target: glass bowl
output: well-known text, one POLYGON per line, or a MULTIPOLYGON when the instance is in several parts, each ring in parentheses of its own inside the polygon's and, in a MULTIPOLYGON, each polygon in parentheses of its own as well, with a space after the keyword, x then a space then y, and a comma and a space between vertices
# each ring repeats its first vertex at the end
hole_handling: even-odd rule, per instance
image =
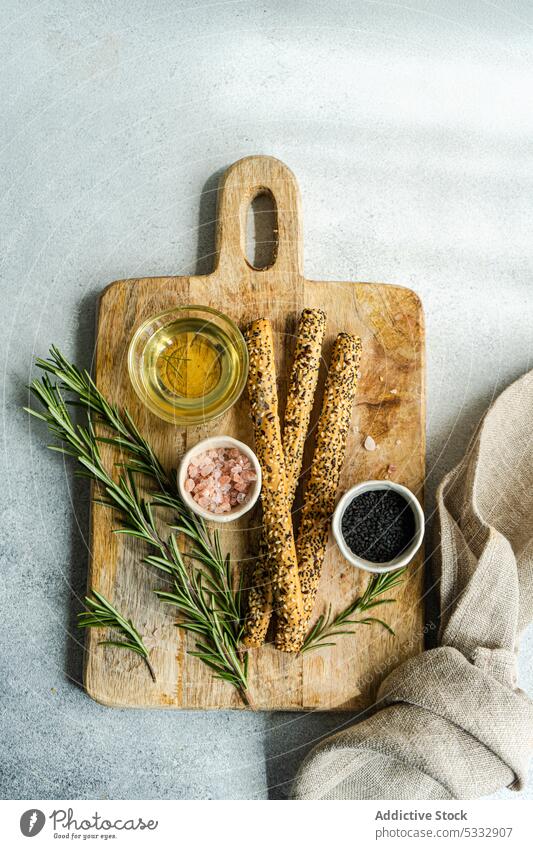
POLYGON ((244 339, 237 325, 227 316, 213 308, 193 305, 185 305, 167 310, 147 320, 135 331, 128 350, 128 370, 131 382, 139 398, 156 415, 166 421, 182 426, 202 424, 222 415, 238 400, 246 383, 248 371, 248 353, 244 339))

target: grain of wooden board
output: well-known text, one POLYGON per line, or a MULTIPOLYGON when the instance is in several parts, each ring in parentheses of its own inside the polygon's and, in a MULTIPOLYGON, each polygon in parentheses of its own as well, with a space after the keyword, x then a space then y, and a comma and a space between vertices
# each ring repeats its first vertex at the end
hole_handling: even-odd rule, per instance
MULTIPOLYGON (((300 201, 296 178, 282 162, 268 156, 251 156, 228 168, 220 186, 217 222, 217 257, 214 272, 206 276, 131 279, 114 282, 101 295, 97 332, 96 381, 103 393, 122 406, 127 406, 141 430, 166 464, 175 468, 186 449, 208 435, 229 434, 253 444, 246 395, 221 419, 186 431, 158 419, 143 406, 134 393, 127 372, 127 349, 134 330, 148 317, 178 304, 205 304, 226 312, 243 327, 249 320, 263 316, 272 320, 275 336, 280 398, 283 405, 297 319, 303 307, 321 307, 328 316, 323 368, 313 418, 316 422, 326 367, 334 338, 341 330, 361 335, 363 346, 361 373, 339 494, 358 481, 389 477, 410 487, 422 500, 425 463, 424 330, 421 303, 414 292, 398 286, 374 283, 310 281, 303 276, 300 201), (249 204, 258 194, 271 192, 277 208, 277 251, 273 265, 264 269, 253 268, 245 258, 245 225, 249 204), (377 444, 375 451, 367 451, 362 444, 369 433, 377 444)), ((212 677, 208 668, 186 652, 192 638, 176 627, 173 608, 161 604, 151 590, 161 586, 161 576, 142 562, 143 548, 133 540, 112 534, 113 513, 94 503, 92 510, 90 584, 108 597, 136 623, 151 650, 158 681, 153 685, 142 662, 130 653, 96 645, 101 636, 90 629, 87 638, 85 685, 90 696, 109 706, 217 709, 243 707, 231 686, 212 677)), ((355 635, 339 638, 336 646, 297 657, 278 652, 269 644, 250 653, 250 690, 257 710, 353 710, 371 705, 379 680, 400 661, 423 650, 422 551, 411 566, 403 588, 394 592, 398 602, 382 608, 382 615, 397 632, 394 637, 378 625, 359 626, 355 635)), ((314 616, 328 609, 339 610, 365 588, 370 576, 349 566, 330 539, 314 616)), ((223 546, 241 566, 252 558, 258 541, 257 514, 252 513, 222 532, 223 546)), ((312 429, 307 441, 304 469, 309 469, 313 445, 312 429)), ((108 446, 103 451, 109 463, 118 460, 108 446)))

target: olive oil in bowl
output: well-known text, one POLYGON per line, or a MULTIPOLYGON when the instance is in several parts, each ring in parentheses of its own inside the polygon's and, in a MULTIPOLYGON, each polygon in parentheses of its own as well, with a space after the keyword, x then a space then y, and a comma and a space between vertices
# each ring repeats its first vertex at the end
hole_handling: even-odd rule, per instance
POLYGON ((170 310, 145 322, 136 332, 130 345, 128 360, 129 373, 134 387, 141 400, 157 415, 176 424, 189 425, 201 423, 221 415, 238 399, 246 382, 248 363, 246 345, 238 328, 229 318, 211 308, 194 306, 187 306, 170 310))

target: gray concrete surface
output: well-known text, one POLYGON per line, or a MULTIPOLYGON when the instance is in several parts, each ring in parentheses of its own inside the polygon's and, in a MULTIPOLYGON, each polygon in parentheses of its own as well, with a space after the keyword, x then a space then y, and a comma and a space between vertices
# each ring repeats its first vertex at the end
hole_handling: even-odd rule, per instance
MULTIPOLYGON (((1 182, 2 373, 1 670, 1 796, 8 798, 276 798, 285 796, 291 776, 309 745, 347 720, 340 716, 110 711, 94 703, 80 690, 81 650, 74 624, 86 578, 88 490, 46 446, 46 434, 22 412, 33 360, 55 342, 82 365, 92 362, 95 300, 104 285, 115 278, 210 270, 213 246, 214 176, 237 158, 255 151, 279 156, 296 172, 303 196, 306 272, 309 277, 390 281, 411 286, 422 296, 426 312, 428 349, 428 510, 437 480, 460 458, 482 409, 511 380, 532 366, 531 226, 533 203, 531 163, 533 10, 530 2, 411 2, 407 5, 369 2, 192 2, 188 0, 83 0, 31 2, 4 0, 0 34, 2 65, 1 182)), ((522 684, 533 692, 533 641, 531 632, 522 649, 522 684)), ((520 798, 533 797, 533 780, 520 798)))

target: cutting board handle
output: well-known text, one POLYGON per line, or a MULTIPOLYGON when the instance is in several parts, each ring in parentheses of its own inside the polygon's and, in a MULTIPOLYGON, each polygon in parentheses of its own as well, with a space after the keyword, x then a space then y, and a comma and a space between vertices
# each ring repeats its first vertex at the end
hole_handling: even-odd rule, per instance
POLYGON ((303 272, 302 241, 299 188, 296 179, 290 169, 280 161, 270 156, 249 156, 238 161, 228 168, 222 179, 219 192, 217 224, 217 236, 218 270, 232 272, 246 270, 248 274, 264 274, 269 271, 300 276, 303 272), (256 268, 246 259, 246 230, 248 209, 254 198, 264 193, 270 193, 274 200, 277 218, 276 244, 273 263, 265 268, 256 268))

